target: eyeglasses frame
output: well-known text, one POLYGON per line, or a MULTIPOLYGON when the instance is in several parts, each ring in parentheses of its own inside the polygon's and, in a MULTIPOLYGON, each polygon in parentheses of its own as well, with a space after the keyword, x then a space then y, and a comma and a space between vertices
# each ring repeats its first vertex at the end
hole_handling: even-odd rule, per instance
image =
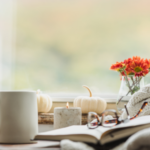
MULTIPOLYGON (((112 109, 108 109, 103 112, 102 112, 101 116, 102 116, 101 122, 97 113, 93 112, 93 113, 97 114, 95 116, 97 120, 97 126, 95 128, 91 128, 88 126, 88 122, 87 125, 89 129, 94 129, 98 127, 99 126, 108 127, 109 128, 111 127, 105 126, 103 124, 103 120, 104 122, 103 118, 104 120, 103 116, 105 113, 109 111, 109 112, 113 112, 114 113, 116 118, 111 120, 105 120, 108 121, 115 121, 116 122, 115 126, 121 123, 126 122, 127 122, 134 119, 135 118, 139 116, 139 115, 145 107, 147 104, 148 106, 148 102, 146 101, 144 101, 140 109, 136 115, 132 117, 130 117, 126 106, 125 104, 125 108, 128 118, 124 120, 120 120, 118 115, 116 111, 117 110, 112 109)), ((89 113, 91 113, 90 111, 89 113)))

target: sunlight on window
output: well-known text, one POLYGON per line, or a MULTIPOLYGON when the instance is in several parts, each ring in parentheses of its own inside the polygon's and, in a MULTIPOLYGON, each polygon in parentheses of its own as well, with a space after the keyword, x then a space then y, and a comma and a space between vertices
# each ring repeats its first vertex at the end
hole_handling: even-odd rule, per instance
POLYGON ((15 36, 15 26, 14 28, 15 20, 15 0, 7 0, 9 1, 4 0, 0 0, 0 90, 8 90, 13 89, 13 80, 14 82, 13 71, 14 63, 13 59, 15 58, 14 55, 15 36))
MULTIPOLYGON (((149 10, 150 1, 130 0, 123 1, 117 0, 62 0, 17 0, 16 14, 15 41, 15 59, 14 76, 12 89, 34 89, 32 90, 40 89, 43 91, 52 92, 71 92, 75 93, 80 92, 85 92, 81 85, 87 85, 96 93, 118 93, 121 81, 117 73, 109 70, 111 64, 136 55, 146 58, 150 58, 150 46, 149 42, 150 36, 150 8, 149 10)), ((147 76, 146 83, 150 82, 149 76, 148 78, 147 76)))

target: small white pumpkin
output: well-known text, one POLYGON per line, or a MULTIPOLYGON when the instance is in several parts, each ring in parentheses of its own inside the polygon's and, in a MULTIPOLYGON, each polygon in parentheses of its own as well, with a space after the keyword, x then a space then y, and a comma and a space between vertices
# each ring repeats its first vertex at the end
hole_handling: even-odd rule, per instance
POLYGON ((82 86, 84 87, 89 91, 90 95, 90 97, 84 96, 80 96, 76 98, 75 97, 74 103, 74 107, 80 107, 82 111, 83 114, 85 114, 91 111, 94 112, 98 113, 99 114, 103 112, 106 108, 107 104, 105 100, 103 98, 97 97, 92 97, 92 93, 90 89, 86 86, 82 86))
POLYGON ((49 112, 52 106, 52 100, 49 95, 45 94, 41 94, 39 89, 38 91, 37 89, 37 98, 38 112, 43 112, 44 113, 49 112))

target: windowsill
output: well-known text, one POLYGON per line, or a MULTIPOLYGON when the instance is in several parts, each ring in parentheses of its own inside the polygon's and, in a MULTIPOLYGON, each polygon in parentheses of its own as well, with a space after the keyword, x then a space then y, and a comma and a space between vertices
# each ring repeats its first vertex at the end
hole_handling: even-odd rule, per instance
MULTIPOLYGON (((86 95, 79 93, 81 94, 69 94, 71 93, 65 94, 60 94, 56 93, 58 94, 49 94, 53 101, 53 104, 51 110, 47 113, 54 113, 55 106, 56 107, 66 107, 66 102, 69 102, 69 106, 72 107, 73 107, 73 102, 75 98, 82 95, 83 96, 88 96, 88 94, 86 95)), ((116 111, 116 103, 117 95, 99 95, 93 94, 93 97, 101 97, 105 99, 107 103, 107 108, 105 109, 115 109, 116 111)))
MULTIPOLYGON (((54 122, 54 113, 38 113, 38 124, 53 124, 54 122)), ((82 125, 88 124, 87 123, 87 114, 82 114, 82 125)))
MULTIPOLYGON (((64 97, 60 98, 56 97, 52 97, 53 101, 54 102, 58 103, 56 102, 60 103, 58 102, 65 102, 63 103, 69 102, 73 102, 74 100, 74 98, 64 97)), ((116 99, 105 99, 107 103, 116 103, 116 99)))
MULTIPOLYGON (((87 96, 89 95, 81 94, 68 94, 70 95, 66 94, 49 94, 51 97, 54 103, 55 101, 57 103, 62 102, 60 103, 66 102, 64 103, 69 102, 73 102, 75 98, 82 95, 83 96, 87 96)), ((94 97, 101 97, 105 99, 107 103, 116 103, 117 95, 104 95, 94 94, 93 98, 94 97)))
MULTIPOLYGON (((69 102, 69 106, 72 107, 73 107, 73 102, 75 98, 81 95, 83 96, 87 96, 89 95, 79 94, 49 94, 53 101, 53 104, 51 110, 47 113, 39 113, 38 120, 39 124, 53 124, 54 108, 57 107, 66 107, 66 102, 69 102)), ((117 95, 98 95, 94 94, 93 97, 95 96, 96 97, 101 97, 105 99, 107 103, 107 108, 105 109, 113 109, 117 110, 116 105, 116 103, 117 95)), ((87 120, 87 114, 83 114, 82 117, 82 124, 85 124, 87 120)))

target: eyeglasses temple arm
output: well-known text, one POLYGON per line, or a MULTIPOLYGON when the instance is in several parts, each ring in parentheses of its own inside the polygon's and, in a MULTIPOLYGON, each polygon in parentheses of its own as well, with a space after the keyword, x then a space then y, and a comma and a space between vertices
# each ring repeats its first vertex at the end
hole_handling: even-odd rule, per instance
POLYGON ((128 118, 129 120, 130 118, 130 117, 126 104, 124 105, 128 118))
POLYGON ((101 122, 98 116, 96 114, 95 116, 99 124, 101 124, 101 122))
POLYGON ((147 104, 148 106, 148 102, 146 102, 148 101, 144 102, 142 106, 138 112, 134 117, 130 118, 130 120, 134 119, 134 118, 138 117, 138 116, 142 111, 145 107, 147 104))

